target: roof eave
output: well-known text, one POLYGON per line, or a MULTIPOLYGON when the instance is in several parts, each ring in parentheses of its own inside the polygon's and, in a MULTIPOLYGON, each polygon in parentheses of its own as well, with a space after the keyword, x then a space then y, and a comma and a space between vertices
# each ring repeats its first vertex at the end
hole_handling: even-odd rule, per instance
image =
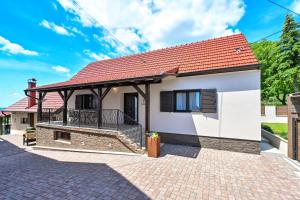
POLYGON ((56 86, 44 88, 36 88, 28 89, 24 90, 26 94, 29 91, 37 91, 48 92, 61 90, 66 89, 84 89, 90 87, 94 87, 121 86, 125 86, 126 84, 133 83, 140 81, 144 82, 153 80, 158 79, 160 80, 168 76, 173 76, 182 77, 187 76, 202 75, 213 74, 222 73, 233 72, 251 70, 260 69, 260 64, 253 64, 249 65, 245 65, 234 67, 225 67, 223 68, 206 70, 193 72, 179 73, 178 74, 176 70, 163 73, 159 75, 152 76, 138 77, 126 79, 108 81, 96 82, 79 84, 75 84, 63 86, 56 86))
POLYGON ((46 91, 44 92, 51 91, 56 91, 66 89, 78 89, 78 88, 82 89, 86 87, 95 87, 99 86, 103 87, 112 86, 119 86, 125 83, 133 83, 139 81, 148 81, 160 79, 164 78, 167 76, 172 75, 176 75, 173 73, 163 73, 163 74, 152 76, 139 77, 126 79, 116 80, 109 81, 95 82, 79 84, 75 84, 63 86, 58 86, 43 88, 36 88, 28 89, 24 90, 25 93, 29 91, 46 91))
POLYGON ((250 65, 245 65, 233 67, 227 67, 216 69, 212 69, 200 71, 193 72, 179 73, 178 72, 177 77, 193 76, 200 75, 216 74, 221 73, 235 72, 242 71, 255 70, 259 70, 260 68, 260 64, 252 64, 250 65))

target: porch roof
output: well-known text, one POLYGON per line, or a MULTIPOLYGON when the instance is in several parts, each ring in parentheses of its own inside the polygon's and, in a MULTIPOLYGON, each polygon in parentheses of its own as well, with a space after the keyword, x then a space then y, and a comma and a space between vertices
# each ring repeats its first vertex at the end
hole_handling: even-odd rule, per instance
POLYGON ((83 88, 91 86, 100 85, 104 87, 114 85, 124 85, 135 82, 145 82, 150 81, 152 82, 159 81, 163 78, 170 75, 176 75, 177 71, 178 71, 178 67, 175 68, 159 69, 139 71, 132 72, 119 74, 109 74, 105 76, 96 76, 88 78, 76 78, 78 79, 73 78, 68 81, 51 84, 30 89, 24 91, 49 91, 62 89, 69 88, 83 88))
POLYGON ((157 50, 139 54, 112 59, 104 60, 91 63, 84 68, 70 80, 63 82, 37 87, 30 90, 48 91, 90 85, 102 85, 116 83, 135 81, 145 81, 149 78, 160 79, 170 74, 178 76, 189 75, 196 73, 204 74, 209 73, 217 73, 229 71, 238 71, 258 68, 259 64, 252 51, 245 37, 241 34, 238 34, 189 44, 157 50))

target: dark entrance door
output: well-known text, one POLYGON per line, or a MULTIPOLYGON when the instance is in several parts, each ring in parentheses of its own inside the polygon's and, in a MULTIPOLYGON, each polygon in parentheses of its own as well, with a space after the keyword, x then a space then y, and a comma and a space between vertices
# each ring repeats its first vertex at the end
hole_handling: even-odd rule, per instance
POLYGON ((34 113, 28 113, 28 118, 30 127, 34 127, 34 113))
POLYGON ((124 123, 128 124, 132 124, 132 118, 134 121, 138 122, 138 93, 125 93, 124 96, 124 113, 129 116, 127 117, 124 117, 124 123), (131 118, 131 119, 128 118, 130 117, 131 118))

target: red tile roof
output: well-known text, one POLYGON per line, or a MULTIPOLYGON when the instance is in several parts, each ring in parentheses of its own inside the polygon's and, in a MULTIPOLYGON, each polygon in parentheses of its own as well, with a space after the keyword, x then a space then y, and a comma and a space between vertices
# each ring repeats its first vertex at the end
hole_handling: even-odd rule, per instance
POLYGON ((5 117, 6 115, 10 115, 10 113, 8 112, 0 111, 0 117, 5 117))
POLYGON ((138 54, 118 58, 99 61, 91 63, 84 68, 69 81, 42 86, 37 88, 49 88, 63 86, 68 86, 80 84, 95 83, 117 80, 123 80, 131 78, 135 78, 155 76, 164 74, 170 71, 178 69, 177 73, 180 74, 192 72, 198 72, 210 70, 247 66, 259 64, 243 34, 234 35, 187 44, 138 54))
MULTIPOLYGON (((32 106, 34 107, 28 108, 28 98, 30 97, 26 97, 22 99, 8 107, 4 109, 4 111, 9 112, 37 112, 37 105, 32 106)), ((53 109, 57 109, 63 106, 63 102, 61 98, 57 92, 53 92, 51 93, 47 93, 45 97, 45 99, 43 103, 43 109, 49 109, 49 108, 53 109)))

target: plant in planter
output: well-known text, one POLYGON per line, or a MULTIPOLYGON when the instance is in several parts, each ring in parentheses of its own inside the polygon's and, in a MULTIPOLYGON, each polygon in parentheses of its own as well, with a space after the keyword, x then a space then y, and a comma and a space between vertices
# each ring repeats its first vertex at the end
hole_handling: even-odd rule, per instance
POLYGON ((155 158, 159 157, 160 153, 160 137, 157 132, 153 132, 147 139, 148 155, 148 157, 155 157, 155 158))

